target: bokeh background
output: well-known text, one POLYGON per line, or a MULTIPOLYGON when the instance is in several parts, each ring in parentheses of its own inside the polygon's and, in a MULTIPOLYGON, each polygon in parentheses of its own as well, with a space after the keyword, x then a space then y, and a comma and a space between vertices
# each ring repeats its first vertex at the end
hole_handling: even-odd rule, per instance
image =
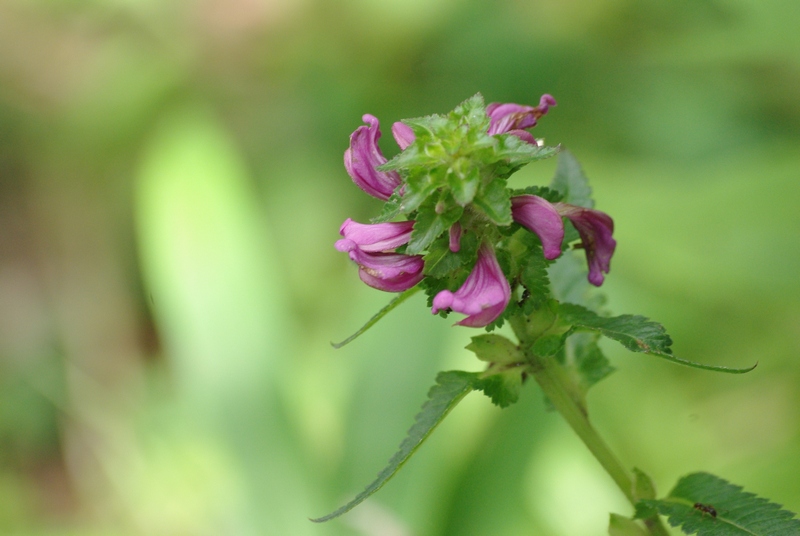
MULTIPOLYGON (((536 385, 527 385, 520 403, 502 412, 477 393, 465 399, 397 477, 369 501, 339 520, 316 526, 306 519, 327 513, 362 489, 393 454, 440 369, 481 367, 463 348, 473 332, 431 315, 418 295, 350 346, 336 352, 328 344, 352 333, 391 297, 360 284, 353 264, 331 246, 345 217, 367 222, 380 205, 353 185, 342 166, 342 154, 363 113, 378 115, 386 131, 395 119, 447 111, 479 90, 490 101, 533 103, 546 91, 560 102, 534 131, 550 144, 563 143, 581 160, 595 190, 598 207, 614 216, 619 246, 605 287, 612 312, 645 314, 666 324, 682 357, 708 363, 759 367, 747 376, 716 375, 605 347, 618 371, 589 393, 591 418, 627 466, 646 469, 665 493, 683 474, 706 469, 800 512, 800 245, 800 19, 795 0, 348 0, 69 0, 1 0, 0 5, 0 533, 42 535, 360 535, 364 536, 515 535, 593 536, 606 533, 608 511, 631 513, 619 492, 557 415, 546 412, 536 385)), ((520 184, 547 184, 555 168, 555 160, 533 164, 513 179, 520 184)), ((387 156, 398 151, 387 134, 382 141, 387 156)))

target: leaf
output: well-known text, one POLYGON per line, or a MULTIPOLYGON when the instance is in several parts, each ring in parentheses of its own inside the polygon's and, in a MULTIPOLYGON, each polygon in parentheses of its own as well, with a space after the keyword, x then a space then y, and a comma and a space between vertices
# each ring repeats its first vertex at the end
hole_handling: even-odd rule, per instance
POLYGON ((614 513, 610 514, 609 531, 609 536, 648 536, 646 531, 642 528, 634 521, 626 517, 614 513))
POLYGON ((575 205, 587 208, 593 208, 594 203, 591 197, 592 190, 588 183, 588 180, 576 158, 567 149, 562 149, 558 157, 558 162, 556 172, 551 182, 550 187, 560 192, 564 197, 564 202, 575 205))
POLYGON ((781 509, 781 506, 742 490, 743 489, 709 473, 700 472, 683 477, 664 500, 644 500, 637 504, 637 517, 642 513, 656 508, 660 514, 667 516, 671 526, 679 526, 685 534, 696 534, 700 536, 800 536, 800 520, 796 519, 794 513, 781 509))
POLYGON ((399 294, 393 299, 383 308, 365 323, 360 329, 344 340, 338 343, 331 342, 331 344, 335 349, 339 349, 357 338, 364 333, 392 310, 420 290, 418 285, 399 294))
POLYGON ((402 203, 402 199, 396 190, 385 203, 379 216, 371 220, 371 223, 382 223, 391 221, 403 212, 401 204, 402 203))
POLYGON ((495 179, 483 188, 481 192, 474 197, 473 204, 480 208, 495 224, 502 226, 510 225, 513 221, 512 217, 511 208, 510 193, 502 179, 495 179))
POLYGON ((737 374, 745 373, 754 369, 757 364, 746 368, 733 368, 702 364, 679 358, 674 356, 670 347, 672 343, 671 339, 663 327, 659 324, 639 315, 623 315, 615 317, 602 317, 591 311, 581 306, 562 302, 559 306, 559 315, 562 321, 572 325, 578 329, 586 329, 598 332, 607 337, 617 341, 631 351, 650 354, 676 363, 700 369, 737 374))
POLYGON ((449 229, 449 227, 459 219, 463 212, 463 207, 453 203, 449 196, 445 196, 440 202, 436 203, 432 197, 420 207, 406 251, 410 255, 419 254, 432 244, 437 237, 449 229), (436 210, 440 204, 446 208, 443 213, 436 210))
POLYGON ((477 358, 485 362, 503 365, 507 365, 524 361, 524 356, 518 346, 505 337, 497 334, 482 334, 471 338, 472 342, 465 347, 476 354, 477 358))
POLYGON ((581 391, 585 394, 594 385, 615 371, 599 347, 598 342, 599 335, 594 333, 572 333, 564 343, 563 360, 564 366, 574 371, 579 380, 581 391))
POLYGON ((505 371, 493 374, 476 382, 474 388, 483 391, 484 394, 489 397, 494 404, 502 408, 508 407, 519 400, 519 396, 522 384, 522 368, 514 368, 505 371))
POLYGON ((337 517, 347 512, 362 502, 381 488, 405 463, 446 416, 469 392, 473 390, 478 379, 478 374, 461 371, 448 371, 437 374, 436 383, 428 392, 428 398, 400 446, 397 452, 392 456, 387 465, 378 475, 376 479, 351 501, 335 511, 325 516, 310 520, 319 523, 324 522, 337 517))

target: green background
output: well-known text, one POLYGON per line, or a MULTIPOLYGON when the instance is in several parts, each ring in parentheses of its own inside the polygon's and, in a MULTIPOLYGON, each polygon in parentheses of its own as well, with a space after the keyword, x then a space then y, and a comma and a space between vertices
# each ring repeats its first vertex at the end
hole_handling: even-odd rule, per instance
MULTIPOLYGON (((397 153, 388 128, 397 119, 447 111, 480 90, 488 101, 534 104, 547 91, 559 101, 533 133, 569 148, 582 163, 594 187, 597 207, 614 217, 618 247, 604 288, 614 313, 642 313, 665 324, 679 356, 704 363, 759 367, 747 376, 730 376, 683 368, 609 344, 604 348, 618 371, 589 393, 590 416, 626 465, 648 471, 664 494, 683 474, 705 469, 800 512, 800 209, 800 23, 795 0, 549 0, 545 1, 371 0, 73 0, 60 2, 0 0, 0 533, 40 535, 361 535, 365 536, 504 535, 588 536, 605 534, 609 512, 631 513, 622 496, 557 415, 546 412, 538 388, 527 384, 520 403, 502 412, 477 393, 466 398, 394 480, 358 509, 323 526, 308 522, 349 500, 373 478, 401 441, 438 370, 481 366, 463 347, 476 332, 431 315, 418 295, 353 344, 335 352, 328 343, 348 336, 391 298, 360 283, 354 265, 332 247, 342 220, 368 221, 381 205, 354 186, 342 166, 342 154, 363 112, 382 119, 385 154, 397 153)), ((556 166, 552 160, 533 164, 514 177, 515 185, 547 184, 556 166)))

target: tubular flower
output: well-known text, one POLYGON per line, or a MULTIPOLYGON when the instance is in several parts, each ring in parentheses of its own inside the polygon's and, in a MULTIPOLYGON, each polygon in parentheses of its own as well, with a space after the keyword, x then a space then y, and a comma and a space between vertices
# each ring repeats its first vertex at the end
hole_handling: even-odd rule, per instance
POLYGON ((538 236, 542 244, 545 258, 551 260, 560 256, 562 243, 565 234, 563 221, 555 206, 539 196, 531 195, 519 195, 511 198, 512 214, 513 220, 522 225, 538 236))
POLYGON ((456 324, 469 327, 483 327, 493 322, 502 314, 509 302, 511 293, 509 284, 497 261, 493 249, 488 244, 483 244, 479 250, 476 264, 464 283, 455 293, 445 290, 438 293, 433 300, 432 313, 437 314, 440 310, 449 309, 461 313, 470 315, 456 324))
POLYGON ((363 224, 347 219, 340 228, 340 234, 345 238, 338 240, 335 244, 336 249, 343 252, 348 252, 350 259, 359 265, 359 276, 363 282, 374 288, 388 292, 402 292, 416 285, 424 277, 422 272, 424 265, 422 256, 401 254, 390 251, 408 242, 410 238, 414 221, 395 222, 374 224, 363 224))
POLYGON ((414 142, 415 138, 412 128, 400 122, 395 122, 392 127, 392 134, 401 150, 405 150, 410 145, 414 142))
POLYGON ((385 201, 401 183, 400 175, 396 171, 380 172, 376 168, 387 162, 380 149, 377 142, 381 135, 378 118, 366 113, 361 119, 370 126, 362 126, 357 128, 350 137, 350 147, 344 152, 344 162, 346 170, 356 184, 369 195, 385 201))
POLYGON ((610 268, 610 261, 616 246, 616 242, 612 236, 614 226, 612 218, 605 213, 595 210, 562 203, 555 203, 554 206, 560 215, 567 217, 575 227, 581 237, 583 248, 585 249, 589 270, 588 281, 596 286, 600 286, 604 280, 604 273, 608 273, 610 268))
POLYGON ((491 122, 488 131, 489 135, 509 133, 513 134, 530 143, 527 137, 533 137, 523 129, 531 128, 536 125, 538 118, 546 114, 551 106, 557 105, 555 100, 550 94, 544 94, 540 99, 539 105, 535 107, 520 105, 512 103, 492 103, 487 106, 486 110, 491 122))
POLYGON ((462 232, 462 228, 459 222, 456 222, 450 227, 449 232, 449 248, 451 252, 456 253, 460 250, 460 243, 462 232))

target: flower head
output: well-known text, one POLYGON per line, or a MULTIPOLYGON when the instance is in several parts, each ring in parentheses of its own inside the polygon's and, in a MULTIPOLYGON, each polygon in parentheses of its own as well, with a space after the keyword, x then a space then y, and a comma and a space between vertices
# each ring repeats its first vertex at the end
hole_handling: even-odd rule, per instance
POLYGON ((561 216, 553 205, 541 197, 533 195, 520 195, 511 198, 512 210, 512 216, 514 220, 527 228, 538 236, 542 244, 545 258, 549 260, 557 258, 561 253, 561 247, 565 232, 561 216))
POLYGON ((432 312, 436 315, 440 310, 449 309, 461 313, 470 315, 456 324, 471 327, 483 327, 493 322, 502 314, 509 302, 511 293, 509 284, 499 265, 492 247, 484 243, 479 250, 476 264, 464 283, 455 293, 448 290, 441 291, 434 297, 432 312))
POLYGON ((382 172, 375 169, 387 162, 380 149, 377 142, 381 135, 378 118, 366 113, 362 118, 370 126, 362 126, 357 128, 350 137, 350 147, 344 152, 344 162, 346 170, 356 184, 368 194, 385 201, 402 182, 400 176, 396 171, 382 172))
POLYGON ((401 292, 414 286, 422 280, 424 263, 420 255, 407 255, 390 251, 408 242, 410 238, 414 221, 395 222, 374 224, 363 224, 347 219, 340 228, 340 233, 344 238, 334 243, 337 250, 348 253, 350 258, 359 266, 359 276, 363 282, 374 288, 389 292, 401 292))
POLYGON ((587 208, 561 203, 553 204, 559 214, 568 218, 575 227, 581 237, 582 245, 585 250, 589 269, 588 279, 594 286, 600 286, 604 280, 604 273, 608 273, 610 268, 610 261, 616 246, 616 242, 612 236, 614 226, 612 218, 603 212, 587 208))

